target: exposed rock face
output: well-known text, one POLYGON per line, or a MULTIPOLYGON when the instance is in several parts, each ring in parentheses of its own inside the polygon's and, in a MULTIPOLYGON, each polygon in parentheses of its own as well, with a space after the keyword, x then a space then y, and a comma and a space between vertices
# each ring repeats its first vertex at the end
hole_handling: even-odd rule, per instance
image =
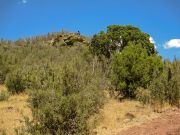
POLYGON ((49 42, 51 46, 59 47, 60 46, 71 46, 75 45, 88 44, 88 43, 87 39, 83 36, 82 36, 77 33, 61 33, 57 34, 54 38, 52 38, 50 42, 49 42))

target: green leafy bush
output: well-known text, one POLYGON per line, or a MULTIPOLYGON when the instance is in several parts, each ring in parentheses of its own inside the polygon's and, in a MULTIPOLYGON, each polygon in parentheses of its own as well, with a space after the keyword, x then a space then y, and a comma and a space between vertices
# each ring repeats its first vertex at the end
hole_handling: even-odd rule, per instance
POLYGON ((25 83, 22 77, 22 75, 20 71, 17 70, 7 75, 5 82, 5 84, 10 92, 15 93, 19 93, 23 92, 26 88, 25 83))
MULTIPOLYGON (((82 111, 80 97, 77 95, 73 95, 66 97, 60 96, 50 93, 41 92, 41 95, 43 98, 43 101, 38 100, 44 104, 39 104, 38 108, 34 108, 35 116, 39 119, 35 119, 32 125, 28 125, 31 127, 29 129, 32 134, 34 134, 38 131, 42 134, 65 134, 63 135, 70 134, 83 134, 88 131, 87 130, 86 124, 86 120, 85 116, 82 111), (45 99, 47 101, 43 102, 45 99)), ((33 101, 37 98, 39 97, 39 93, 38 96, 32 95, 33 101)))
POLYGON ((149 56, 147 50, 145 49, 140 45, 134 45, 132 44, 126 47, 125 47, 122 53, 117 53, 113 56, 112 63, 112 71, 113 69, 112 78, 112 82, 114 85, 116 90, 118 91, 126 97, 135 97, 137 88, 140 87, 147 88, 147 86, 151 80, 155 71, 158 73, 162 70, 162 62, 160 57, 156 55, 153 55, 149 56))

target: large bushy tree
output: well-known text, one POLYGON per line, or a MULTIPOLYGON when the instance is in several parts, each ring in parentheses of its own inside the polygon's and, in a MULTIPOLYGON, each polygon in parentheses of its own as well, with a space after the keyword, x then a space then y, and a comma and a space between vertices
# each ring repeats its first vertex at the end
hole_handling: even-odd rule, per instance
POLYGON ((128 46, 128 45, 130 42, 134 44, 134 45, 139 44, 141 44, 143 48, 147 49, 148 55, 155 54, 156 52, 156 51, 153 44, 151 43, 150 42, 149 37, 150 39, 150 35, 147 34, 142 32, 141 31, 140 29, 129 25, 125 26, 117 25, 111 25, 107 27, 107 32, 105 32, 101 31, 101 32, 93 36, 91 44, 92 50, 93 53, 99 56, 102 55, 107 56, 105 57, 110 58, 112 53, 122 51, 124 47, 128 46))

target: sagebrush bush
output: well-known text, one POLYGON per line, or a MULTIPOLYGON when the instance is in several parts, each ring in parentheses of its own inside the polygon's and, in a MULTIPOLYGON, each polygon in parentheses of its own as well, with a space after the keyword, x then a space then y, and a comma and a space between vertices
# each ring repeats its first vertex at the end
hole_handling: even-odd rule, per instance
POLYGON ((145 89, 141 87, 139 87, 138 89, 137 87, 136 94, 136 98, 141 102, 146 105, 146 104, 150 104, 152 99, 151 98, 151 94, 149 90, 147 89, 145 89))
POLYGON ((6 76, 7 72, 8 74, 8 69, 2 59, 2 55, 1 57, 2 54, 0 54, 0 84, 3 84, 5 80, 6 76))
POLYGON ((166 100, 165 92, 168 91, 166 85, 167 87, 167 81, 165 77, 166 77, 164 73, 163 73, 157 78, 156 78, 153 80, 148 88, 149 89, 151 94, 151 98, 153 102, 159 102, 160 104, 164 104, 166 100))
POLYGON ((9 99, 10 95, 11 94, 7 91, 4 90, 0 91, 0 101, 5 101, 9 99))
POLYGON ((87 131, 86 123, 86 119, 84 114, 82 111, 80 97, 77 95, 73 95, 66 97, 48 92, 41 91, 36 95, 32 95, 32 97, 31 102, 32 100, 34 107, 33 105, 34 118, 35 118, 32 124, 29 124, 29 129, 28 129, 31 134, 36 134, 37 131, 41 134, 60 134, 64 135, 73 134, 85 134, 87 131), (38 102, 39 106, 36 106, 38 102), (34 100, 35 100, 37 101, 35 103, 34 100), (39 100, 36 99, 41 99, 39 100))
POLYGON ((13 72, 8 74, 6 77, 5 84, 7 87, 9 91, 9 92, 16 93, 20 93, 24 91, 26 87, 26 86, 21 73, 20 71, 16 70, 17 71, 13 71, 13 72))
POLYGON ((180 63, 178 61, 174 60, 173 62, 165 61, 163 72, 162 74, 152 81, 148 89, 151 91, 152 100, 157 101, 163 104, 165 102, 167 102, 173 105, 179 106, 180 104, 180 69, 180 63))

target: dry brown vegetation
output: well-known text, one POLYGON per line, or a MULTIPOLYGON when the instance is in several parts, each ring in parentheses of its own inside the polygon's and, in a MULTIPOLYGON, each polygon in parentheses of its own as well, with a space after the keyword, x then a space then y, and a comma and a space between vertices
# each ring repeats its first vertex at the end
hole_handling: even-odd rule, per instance
MULTIPOLYGON (((8 101, 4 101, 0 102, 0 133, 1 135, 4 131, 7 135, 14 135, 15 133, 15 129, 20 128, 23 126, 24 126, 24 116, 32 117, 31 116, 31 112, 27 105, 27 101, 26 103, 28 96, 25 94, 20 94, 18 95, 14 95, 10 97, 8 101)), ((1 85, 0 86, 0 91, 5 90, 6 90, 6 87, 1 85)))

